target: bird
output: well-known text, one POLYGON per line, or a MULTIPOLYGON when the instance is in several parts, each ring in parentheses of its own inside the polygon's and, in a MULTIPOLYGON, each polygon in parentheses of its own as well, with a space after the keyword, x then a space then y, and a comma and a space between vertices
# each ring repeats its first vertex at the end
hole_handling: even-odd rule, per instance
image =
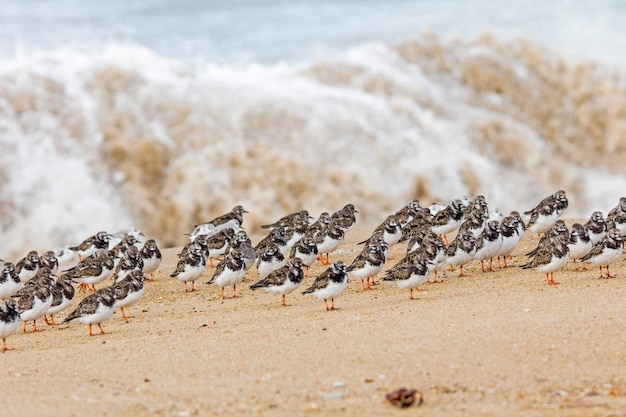
POLYGON ((583 226, 585 229, 590 240, 594 244, 601 239, 606 236, 607 230, 607 224, 603 216, 602 212, 598 211, 594 211, 587 222, 583 226))
POLYGON ((622 236, 626 236, 626 197, 620 197, 619 201, 616 207, 610 210, 607 216, 606 220, 607 224, 612 223, 614 227, 618 229, 622 236))
POLYGON ((427 281, 431 268, 436 265, 433 263, 422 259, 418 259, 410 262, 404 262, 387 271, 387 275, 382 278, 385 281, 395 281, 398 287, 402 289, 410 289, 410 299, 414 301, 413 290, 416 289, 419 291, 419 286, 427 281))
POLYGON ((175 277, 184 283, 185 288, 185 292, 188 292, 187 282, 191 281, 192 283, 190 291, 195 291, 195 281, 201 276, 205 269, 206 261, 200 245, 194 243, 189 247, 187 255, 178 261, 176 269, 170 274, 171 277, 175 277))
POLYGON ((330 223, 331 217, 328 212, 322 212, 316 221, 307 228, 305 234, 311 237, 315 237, 318 234, 330 223))
POLYGON ((233 218, 217 226, 216 226, 211 223, 206 223, 200 224, 195 226, 193 231, 189 234, 189 238, 190 242, 194 242, 199 235, 205 235, 210 237, 215 235, 225 230, 230 230, 236 233, 242 228, 241 223, 238 219, 233 218))
POLYGON ((446 245, 450 243, 449 242, 446 235, 458 229, 464 220, 463 207, 461 200, 452 200, 445 208, 434 215, 432 222, 432 231, 437 234, 442 235, 446 245))
POLYGON ((21 289, 23 284, 18 275, 14 264, 10 262, 5 262, 3 268, 1 273, 0 271, 0 300, 7 299, 14 295, 21 289))
POLYGON ((95 284, 99 283, 113 275, 115 266, 114 261, 109 252, 108 249, 98 249, 93 254, 79 262, 76 266, 65 271, 67 273, 72 275, 75 281, 80 283, 79 291, 85 292, 88 287, 93 291, 96 291, 95 284))
POLYGON ((317 259, 318 255, 318 250, 314 238, 308 235, 304 235, 292 248, 289 258, 293 258, 297 257, 301 259, 302 263, 306 268, 305 276, 308 276, 308 270, 311 264, 317 259))
POLYGON ((594 244, 590 252, 579 259, 584 262, 587 261, 591 262, 599 266, 600 270, 600 279, 607 278, 612 278, 615 276, 610 274, 609 266, 620 259, 624 246, 623 238, 618 229, 614 228, 607 232, 606 236, 594 244), (606 266, 606 276, 603 275, 603 266, 606 266))
POLYGON ((265 229, 270 228, 274 228, 278 226, 293 226, 299 220, 304 220, 308 225, 308 222, 311 217, 307 210, 299 210, 299 211, 285 215, 278 220, 270 224, 262 225, 259 227, 265 229))
POLYGON ((347 272, 355 277, 360 279, 363 290, 371 290, 371 285, 370 280, 379 272, 383 269, 386 259, 385 253, 383 248, 378 241, 373 240, 367 243, 366 247, 359 253, 348 267, 347 272))
POLYGON ((551 229, 542 235, 536 247, 525 255, 531 257, 539 251, 541 247, 551 244, 554 239, 559 236, 565 237, 569 239, 570 234, 568 229, 564 221, 559 219, 555 223, 551 229))
POLYGON ((369 242, 375 235, 380 234, 389 247, 399 242, 402 236, 402 229, 396 215, 392 214, 387 217, 380 225, 375 228, 370 237, 365 241, 358 243, 363 244, 369 242))
POLYGON ((446 264, 453 266, 459 266, 460 268, 459 277, 463 276, 463 266, 475 258, 476 246, 477 242, 472 233, 468 231, 469 232, 460 232, 451 243, 447 246, 447 253, 446 264))
POLYGON ((412 221, 416 214, 421 208, 419 200, 415 199, 412 200, 403 207, 397 211, 395 213, 399 223, 403 227, 408 223, 412 221))
POLYGON ((437 275, 437 270, 446 265, 447 257, 447 247, 442 237, 432 232, 429 234, 425 235, 419 247, 412 251, 407 252, 404 258, 397 263, 396 265, 400 264, 405 261, 413 262, 416 260, 424 260, 434 264, 430 268, 434 273, 434 283, 440 282, 437 275))
POLYGON ((337 220, 332 219, 327 226, 323 228, 315 237, 315 242, 318 249, 318 257, 323 265, 330 265, 329 254, 337 249, 343 241, 345 237, 345 230, 337 224, 337 220), (324 258, 324 253, 327 256, 324 258))
POLYGON ((249 237, 245 231, 241 230, 235 235, 235 237, 230 243, 229 252, 236 249, 240 252, 244 263, 245 270, 249 269, 255 264, 256 260, 256 252, 252 245, 251 241, 249 237))
POLYGON ((302 269, 303 263, 301 259, 297 257, 293 258, 289 258, 284 266, 271 272, 265 277, 249 287, 251 290, 262 289, 276 295, 282 295, 282 306, 289 306, 286 302, 286 295, 290 294, 302 284, 304 277, 304 273, 302 269))
POLYGON ((348 286, 347 265, 342 261, 337 261, 332 264, 316 278, 312 285, 301 293, 305 295, 311 294, 317 298, 324 300, 327 311, 336 309, 334 303, 334 299, 340 295, 348 286), (327 299, 331 299, 331 307, 328 307, 327 299))
POLYGON ((458 233, 457 235, 466 232, 470 232, 475 239, 481 234, 484 229, 485 225, 488 215, 483 209, 479 208, 469 212, 466 216, 466 220, 459 226, 458 233))
POLYGON ((206 260, 207 256, 208 258, 209 251, 207 247, 207 243, 210 235, 202 234, 196 237, 193 241, 191 241, 184 246, 183 247, 180 252, 177 256, 179 258, 185 258, 188 254, 190 247, 195 244, 201 247, 201 251, 206 260))
POLYGON ((143 266, 142 270, 144 274, 150 274, 150 281, 154 281, 154 273, 160 265, 162 260, 162 256, 160 251, 154 239, 148 239, 141 248, 140 253, 141 258, 143 262, 143 266))
POLYGON ((105 231, 100 231, 94 235, 87 238, 82 242, 78 245, 74 246, 70 246, 68 249, 76 253, 80 262, 84 258, 94 253, 98 249, 108 249, 109 244, 111 236, 105 231))
POLYGON ((54 319, 54 315, 66 309, 71 304, 75 294, 75 290, 73 286, 74 280, 73 276, 70 274, 64 274, 57 278, 55 283, 51 288, 52 298, 52 302, 50 307, 43 316, 47 325, 57 325, 54 319), (48 315, 50 316, 50 320, 48 319, 48 315))
POLYGON ((334 220, 336 225, 340 228, 345 232, 349 230, 356 224, 356 220, 355 213, 359 213, 355 209, 354 204, 346 204, 343 208, 331 214, 331 220, 334 220))
POLYGON ((138 239, 133 235, 128 235, 122 236, 122 238, 117 244, 110 248, 110 249, 116 258, 121 259, 130 246, 137 247, 138 239))
POLYGON ((110 286, 102 288, 82 299, 74 311, 73 311, 64 319, 63 323, 67 323, 76 320, 88 326, 90 336, 94 336, 92 329, 92 324, 97 324, 101 334, 107 334, 102 327, 101 323, 113 315, 116 303, 114 287, 110 286))
POLYGON ((214 283, 221 288, 221 298, 226 300, 225 291, 225 286, 233 286, 233 294, 232 298, 237 298, 239 297, 236 290, 236 286, 243 281, 247 269, 246 269, 244 257, 243 253, 238 249, 232 249, 217 266, 211 278, 207 283, 208 284, 214 283))
POLYGON ((236 205, 231 211, 204 223, 196 225, 189 237, 192 242, 198 234, 206 234, 213 235, 222 230, 228 228, 232 228, 236 233, 243 224, 244 219, 243 214, 248 212, 240 205, 236 205))
POLYGON ((134 270, 138 270, 142 271, 144 266, 140 251, 136 246, 130 246, 126 251, 122 257, 113 274, 116 282, 123 280, 130 272, 134 270))
POLYGON ((144 293, 145 289, 144 284, 144 273, 140 270, 136 269, 131 271, 121 280, 116 282, 113 286, 115 297, 115 307, 121 309, 122 317, 126 322, 133 316, 127 316, 124 310, 124 307, 128 307, 138 301, 144 293))
POLYGON ((55 251, 47 251, 42 255, 40 257, 40 267, 46 267, 51 270, 52 274, 57 274, 59 267, 59 262, 54 252, 55 251))
POLYGON ((539 234, 544 233, 551 229, 554 224, 563 212, 568 206, 568 201, 564 190, 558 190, 556 193, 543 199, 532 209, 523 213, 530 217, 526 226, 531 232, 539 234))
POLYGON ((257 257, 264 253, 266 247, 270 244, 274 244, 283 256, 287 247, 287 240, 285 235, 286 231, 284 226, 278 226, 270 230, 269 234, 260 241, 258 243, 254 248, 257 257))
POLYGON ((20 315, 16 302, 12 299, 8 299, 0 301, 0 338, 2 338, 3 344, 3 352, 9 350, 6 342, 6 338, 15 333, 19 329, 20 315))
POLYGON ((216 259, 225 254, 229 246, 229 242, 235 237, 235 230, 228 228, 220 231, 212 236, 207 236, 205 240, 205 245, 207 249, 207 255, 209 262, 210 267, 214 268, 213 259, 216 259))
POLYGON ((568 243, 568 245, 570 252, 570 257, 576 265, 576 260, 581 258, 591 251, 593 247, 593 243, 589 237, 586 230, 582 224, 578 223, 574 223, 572 226, 568 243))
POLYGON ((285 265, 286 261, 284 256, 281 252, 277 244, 272 242, 266 244, 264 251, 259 255, 256 263, 258 274, 261 279, 266 277, 270 273, 275 270, 280 268, 285 265))
POLYGON ((25 257, 21 259, 15 264, 16 272, 20 278, 21 282, 25 282, 34 277, 37 273, 39 269, 41 263, 40 258, 37 251, 29 251, 25 257))
POLYGON ((492 262, 494 257, 496 257, 503 243, 503 238, 500 232, 500 226, 498 221, 494 220, 491 220, 486 222, 483 232, 477 237, 475 259, 481 261, 481 268, 483 272, 486 272, 484 264, 484 260, 489 260, 489 271, 493 271, 493 267, 492 262))
POLYGON ((285 227, 285 236, 287 243, 285 250, 284 255, 286 255, 290 252, 292 247, 303 238, 309 227, 309 217, 305 218, 296 218, 293 225, 289 225, 285 227))
POLYGON ((546 280, 549 286, 558 284, 554 279, 554 272, 564 267, 569 259, 568 237, 562 235, 558 235, 546 244, 538 247, 534 256, 530 261, 525 264, 521 265, 522 269, 534 268, 538 271, 546 274, 546 280))
POLYGON ((501 266, 508 267, 507 262, 507 257, 510 256, 513 251, 518 245, 521 239, 517 222, 518 220, 513 216, 510 215, 503 218, 500 223, 500 233, 502 237, 502 243, 496 255, 498 260, 498 265, 501 266), (500 262, 501 257, 503 258, 503 266, 500 262))
MULTIPOLYGON (((39 281, 33 283, 32 287, 29 288, 25 286, 19 293, 19 299, 17 304, 20 315, 20 318, 23 322, 23 331, 26 332, 26 323, 29 321, 33 321, 33 330, 34 332, 38 331, 35 322, 46 314, 52 303, 53 298, 51 290, 51 284, 49 283, 39 281)), ((49 268, 45 270, 49 272, 49 268)), ((35 276, 32 280, 36 280, 35 276)), ((45 276, 44 279, 49 277, 45 276)), ((46 275, 45 271, 43 274, 46 275)))

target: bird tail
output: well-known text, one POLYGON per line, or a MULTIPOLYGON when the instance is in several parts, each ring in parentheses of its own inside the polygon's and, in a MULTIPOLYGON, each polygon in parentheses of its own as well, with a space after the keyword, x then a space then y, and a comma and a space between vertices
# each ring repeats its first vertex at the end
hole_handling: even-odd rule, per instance
POLYGON ((66 323, 78 318, 79 316, 76 310, 75 310, 67 316, 63 321, 62 323, 66 323))
POLYGON ((248 287, 252 290, 255 290, 262 287, 262 283, 261 282, 257 282, 257 283, 251 285, 248 287))
POLYGON ((395 281, 395 279, 391 271, 387 271, 387 275, 386 275, 383 277, 382 278, 383 281, 395 281))
POLYGON ((520 268, 524 269, 528 269, 533 267, 532 262, 532 261, 525 264, 521 265, 520 264, 520 268))

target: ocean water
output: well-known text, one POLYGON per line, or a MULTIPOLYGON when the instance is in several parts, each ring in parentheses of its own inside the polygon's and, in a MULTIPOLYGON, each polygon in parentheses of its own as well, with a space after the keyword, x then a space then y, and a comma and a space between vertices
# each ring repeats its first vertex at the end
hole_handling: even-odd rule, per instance
POLYGON ((624 64, 626 2, 612 1, 512 1, 384 1, 133 1, 83 2, 76 0, 4 1, 0 25, 0 258, 15 259, 31 249, 46 250, 77 242, 101 229, 112 232, 135 225, 165 246, 181 244, 194 225, 241 204, 248 210, 246 229, 304 207, 315 215, 354 202, 362 224, 377 224, 414 197, 425 203, 484 193, 491 207, 504 211, 529 209, 540 199, 562 187, 571 198, 567 216, 587 217, 594 210, 608 211, 626 191, 626 75, 624 64))

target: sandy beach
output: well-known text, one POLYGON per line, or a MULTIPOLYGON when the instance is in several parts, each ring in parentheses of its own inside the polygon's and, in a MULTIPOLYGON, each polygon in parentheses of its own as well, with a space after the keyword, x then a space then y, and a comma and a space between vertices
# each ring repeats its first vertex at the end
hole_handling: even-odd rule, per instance
MULTIPOLYGON (((521 255, 536 245, 536 236, 527 235, 514 253, 513 267, 484 274, 475 260, 465 268, 465 278, 452 271, 442 283, 423 285, 415 301, 393 283, 385 282, 364 293, 358 280, 352 278, 345 293, 334 301, 339 310, 326 312, 323 301, 300 294, 324 268, 316 262, 301 289, 287 297, 290 307, 281 307, 280 297, 247 288, 258 279, 255 269, 249 272, 237 299, 220 300, 217 286, 204 284, 213 272, 208 268, 194 293, 185 293, 182 283, 168 276, 174 268, 179 247, 163 250, 164 259, 153 282, 148 282, 144 298, 126 311, 135 317, 125 324, 118 312, 102 325, 109 334, 89 337, 86 326, 78 323, 50 327, 40 322, 40 332, 12 335, 7 341, 12 350, 0 355, 3 416, 201 416, 205 415, 318 416, 466 415, 499 416, 617 416, 626 414, 626 338, 624 293, 626 286, 626 269, 622 261, 610 268, 617 278, 599 280, 597 267, 575 272, 572 264, 554 274, 558 286, 548 286, 542 273, 516 267, 526 259, 521 255), (421 392, 425 403, 402 411, 385 401, 385 393, 400 387, 413 387, 421 392)), ((346 241, 330 259, 351 262, 360 250, 356 243, 366 238, 372 228, 358 227, 347 233, 346 241)), ((405 244, 391 248, 389 266, 404 256, 405 244)))

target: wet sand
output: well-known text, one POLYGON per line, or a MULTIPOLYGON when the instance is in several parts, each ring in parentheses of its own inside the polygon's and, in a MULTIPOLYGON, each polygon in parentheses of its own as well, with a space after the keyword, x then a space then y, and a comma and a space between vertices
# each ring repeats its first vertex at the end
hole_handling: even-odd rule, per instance
MULTIPOLYGON (((451 271, 442 283, 423 285, 415 300, 409 300, 408 292, 387 281, 364 293, 358 280, 351 278, 348 290, 334 301, 339 310, 326 312, 323 301, 300 294, 324 268, 317 262, 300 290, 286 297, 291 306, 282 308, 279 297, 247 287, 257 279, 256 271, 249 272, 237 299, 220 300, 217 286, 204 284, 213 272, 208 268, 194 293, 185 293, 182 283, 168 276, 176 264, 178 248, 163 250, 164 259, 153 283, 148 281, 145 296, 126 312, 135 316, 126 324, 118 312, 103 324, 107 335, 89 337, 86 326, 78 323, 53 327, 40 324, 41 332, 12 335, 7 341, 12 350, 0 355, 3 416, 134 416, 257 415, 278 416, 323 415, 552 416, 625 415, 626 405, 626 309, 625 305, 626 269, 621 261, 610 269, 618 278, 600 281, 596 267, 574 273, 572 263, 554 275, 560 285, 548 287, 542 273, 512 267, 483 274, 477 261, 470 263, 463 278, 451 271), (384 400, 386 392, 403 386, 417 388, 425 398, 422 407, 406 410, 397 409, 384 400)), ((367 237, 372 228, 358 227, 349 232, 343 245, 330 259, 351 262, 358 252, 356 243, 367 237)), ((536 237, 527 235, 513 255, 525 253, 536 244, 536 237)), ((389 266, 404 256, 405 244, 391 248, 389 266)), ((526 258, 515 255, 513 265, 519 265, 526 258)))

